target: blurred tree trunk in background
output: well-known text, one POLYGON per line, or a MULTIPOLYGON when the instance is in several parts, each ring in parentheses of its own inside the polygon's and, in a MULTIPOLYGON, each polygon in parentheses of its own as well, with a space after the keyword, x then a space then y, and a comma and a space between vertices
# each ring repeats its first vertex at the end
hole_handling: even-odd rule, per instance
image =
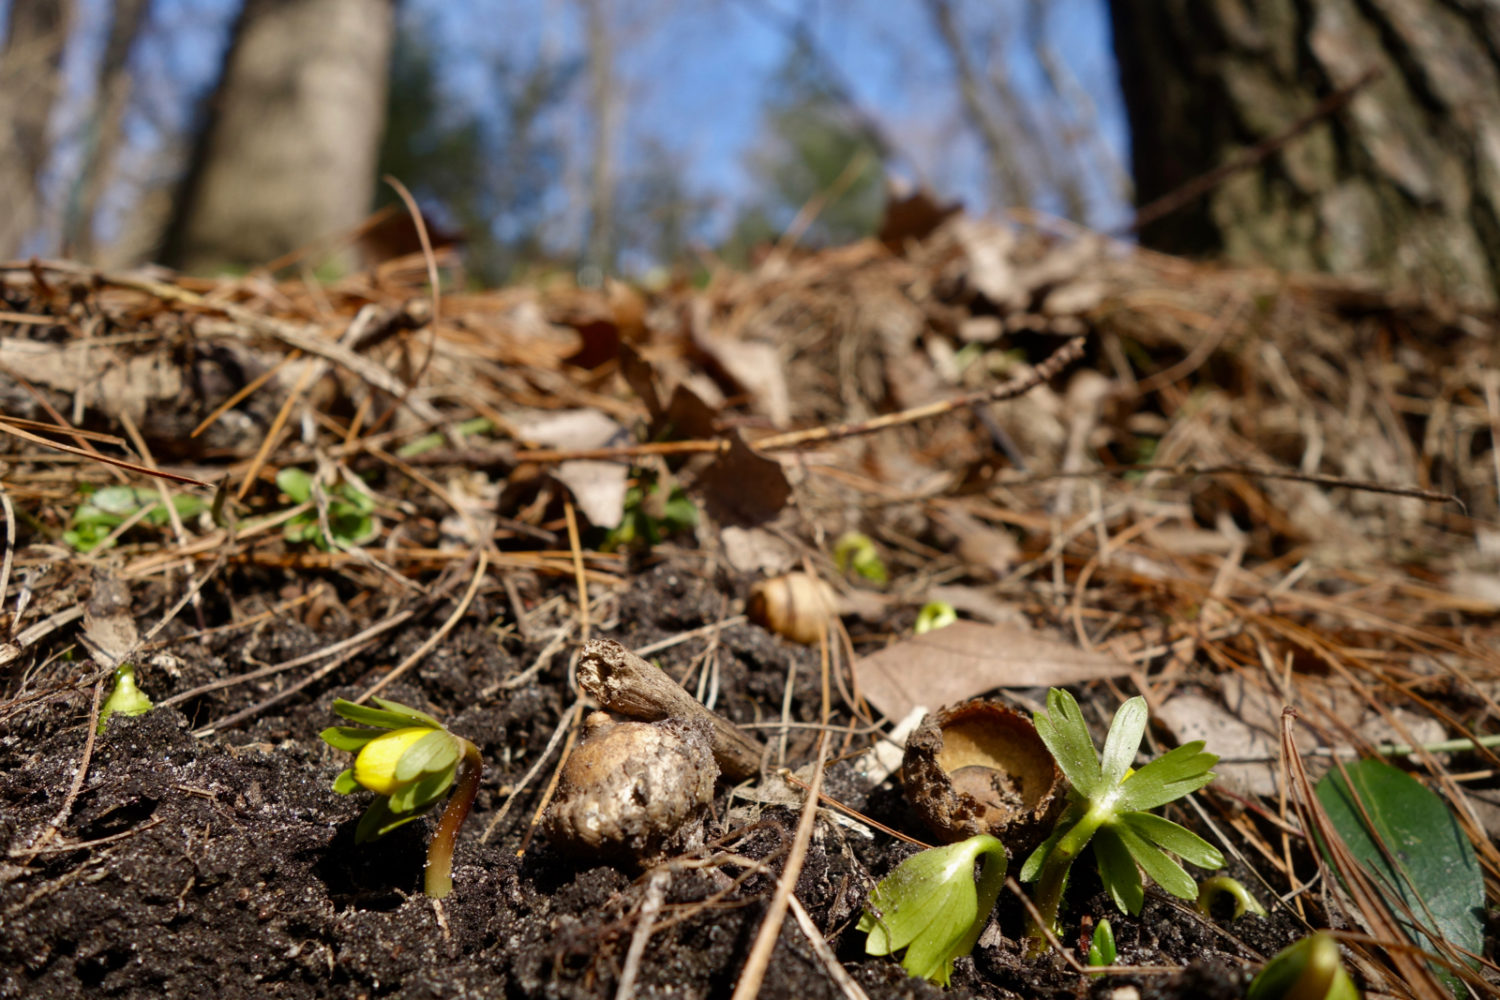
POLYGON ((589 198, 590 217, 585 262, 599 269, 600 276, 613 273, 616 265, 615 212, 615 176, 614 149, 621 99, 614 70, 614 48, 604 0, 583 0, 587 40, 590 103, 593 119, 593 141, 589 198))
POLYGON ((1492 305, 1500 301, 1500 11, 1493 4, 1456 0, 1111 0, 1116 52, 1130 121, 1138 204, 1144 205, 1230 159, 1235 152, 1286 130, 1324 99, 1374 68, 1382 73, 1344 106, 1253 169, 1236 174, 1196 201, 1143 228, 1143 244, 1174 253, 1217 255, 1235 261, 1376 277, 1388 288, 1492 305))
POLYGON ((0 196, 4 207, 0 211, 0 259, 16 256, 40 219, 40 179, 49 156, 48 122, 59 91, 61 58, 72 20, 73 0, 12 0, 9 6, 4 47, 0 54, 0 196))
POLYGON ((166 234, 164 263, 199 272, 263 264, 287 252, 355 227, 370 209, 382 129, 394 18, 394 0, 246 0, 226 56, 223 75, 212 99, 166 234))
POLYGON ((64 244, 80 259, 93 260, 96 250, 94 226, 102 194, 113 177, 115 161, 123 135, 123 123, 134 83, 129 68, 130 55, 145 24, 150 0, 115 0, 109 34, 99 68, 95 92, 96 106, 89 126, 83 167, 67 211, 64 244))

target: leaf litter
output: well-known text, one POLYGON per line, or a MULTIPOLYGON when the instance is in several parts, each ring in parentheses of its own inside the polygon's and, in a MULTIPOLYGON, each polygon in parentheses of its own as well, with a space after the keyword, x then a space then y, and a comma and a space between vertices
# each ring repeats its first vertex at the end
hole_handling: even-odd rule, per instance
MULTIPOLYGON (((1087 871, 1076 874, 1058 943, 1078 954, 1026 957, 1023 905, 1005 892, 973 956, 953 963, 954 996, 1062 996, 1132 987, 1149 996, 1237 995, 1266 958, 1313 928, 1334 930, 1367 991, 1424 997, 1431 982, 1375 890, 1320 873, 1303 767, 1407 745, 1391 762, 1436 794, 1472 848, 1495 906, 1500 758, 1482 737, 1497 726, 1497 456, 1496 317, 1457 304, 1411 301, 1347 280, 1203 267, 1026 217, 996 223, 896 205, 883 242, 774 254, 758 268, 648 291, 546 285, 447 293, 433 310, 422 258, 405 258, 322 287, 264 276, 208 281, 39 261, 0 272, 7 316, 0 343, 6 541, 0 683, 1 996, 197 996, 208 977, 224 996, 471 996, 728 995, 769 912, 795 915, 755 967, 763 997, 932 995, 890 960, 865 957, 853 924, 920 828, 889 771, 857 764, 905 714, 999 688, 1035 707, 1049 684, 1069 684, 1097 735, 1126 697, 1145 696, 1164 748, 1198 738, 1257 777, 1211 785, 1169 816, 1210 840, 1272 916, 1216 921, 1147 888, 1142 919, 1112 918, 1121 971, 1095 981, 1075 971, 1109 896, 1087 871), (572 669, 583 640, 602 635, 648 653, 687 692, 764 744, 764 777, 737 799, 721 784, 703 846, 643 872, 563 856, 533 832, 583 713, 572 669), (401 669, 384 694, 438 714, 481 750, 487 769, 442 909, 419 896, 421 822, 354 851, 358 808, 328 787, 341 764, 317 739, 336 697, 357 698, 401 669), (794 570, 821 576, 842 611, 809 647, 778 638, 741 617, 753 583, 794 570), (284 468, 317 469, 317 482, 363 485, 372 537, 333 532, 327 494, 296 505, 275 484, 284 468), (137 488, 143 504, 81 551, 64 537, 93 486, 137 488), (119 661, 131 661, 157 709, 88 732, 94 704, 119 661), (883 587, 835 566, 834 539, 863 534, 890 577, 883 587), (958 624, 913 638, 917 610, 938 599, 959 611, 958 624), (645 544, 607 545, 633 494, 645 544), (650 531, 670 495, 690 500, 702 516, 650 531), (807 811, 821 732, 829 734, 820 810, 807 811), (780 876, 791 853, 802 858, 794 886, 780 876), (160 498, 146 475, 176 476, 160 498), (1283 736, 1281 705, 1301 713, 1283 736), (175 518, 147 517, 154 496, 175 518)), ((1495 993, 1494 965, 1463 970, 1476 992, 1495 993)), ((446 250, 434 261, 457 289, 462 265, 446 250)))

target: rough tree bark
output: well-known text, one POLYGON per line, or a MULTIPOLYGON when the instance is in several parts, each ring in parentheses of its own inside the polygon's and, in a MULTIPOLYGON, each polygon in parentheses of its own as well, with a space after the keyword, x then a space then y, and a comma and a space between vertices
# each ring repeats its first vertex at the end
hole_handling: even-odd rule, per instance
POLYGON ((73 0, 13 0, 9 8, 4 47, 0 54, 0 195, 5 207, 0 212, 0 258, 10 258, 19 252, 39 221, 41 197, 39 182, 50 152, 48 122, 60 88, 60 63, 72 20, 73 0))
POLYGON ((1500 302, 1500 7, 1475 0, 1111 0, 1117 59, 1131 127, 1137 202, 1144 205, 1229 160, 1238 150, 1281 133, 1332 93, 1351 84, 1372 68, 1381 74, 1343 107, 1251 170, 1236 174, 1205 197, 1141 229, 1144 244, 1171 252, 1220 256, 1235 261, 1371 276, 1387 288, 1490 305, 1500 302))
POLYGON ((199 272, 261 264, 289 251, 354 227, 370 209, 384 111, 389 55, 394 27, 394 0, 246 0, 225 60, 225 68, 190 163, 165 239, 163 259, 174 266, 199 272))

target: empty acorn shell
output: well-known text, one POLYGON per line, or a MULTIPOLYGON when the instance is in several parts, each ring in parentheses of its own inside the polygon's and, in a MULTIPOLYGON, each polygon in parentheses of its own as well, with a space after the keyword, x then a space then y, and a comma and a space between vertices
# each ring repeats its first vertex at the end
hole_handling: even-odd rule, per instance
POLYGON ((901 776, 907 797, 923 821, 943 842, 954 843, 982 832, 1001 839, 1012 858, 1022 857, 1042 840, 1066 804, 1066 782, 1028 716, 997 701, 978 699, 930 713, 907 741, 901 776))
POLYGON ((758 582, 752 587, 748 604, 748 614, 751 620, 787 639, 805 645, 818 644, 821 635, 838 612, 837 596, 831 587, 816 577, 803 572, 793 572, 758 582))

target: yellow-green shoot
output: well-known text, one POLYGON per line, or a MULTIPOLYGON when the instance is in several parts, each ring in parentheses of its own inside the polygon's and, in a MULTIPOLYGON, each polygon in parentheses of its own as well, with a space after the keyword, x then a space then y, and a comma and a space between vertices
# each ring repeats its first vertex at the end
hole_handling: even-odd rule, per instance
MULTIPOLYGON (((1123 703, 1113 720, 1100 757, 1075 699, 1067 691, 1051 689, 1045 710, 1034 714, 1037 731, 1071 785, 1069 805, 1051 835, 1028 857, 1021 871, 1021 881, 1037 882, 1035 904, 1043 920, 1055 931, 1058 911, 1072 864, 1090 843, 1105 887, 1120 911, 1138 916, 1144 901, 1142 870, 1164 890, 1184 900, 1198 897, 1195 881, 1169 853, 1199 867, 1217 869, 1225 863, 1220 851, 1180 825, 1147 811, 1188 795, 1211 782, 1217 756, 1203 751, 1201 740, 1185 744, 1133 771, 1131 767, 1146 729, 1148 708, 1140 696, 1123 703)), ((1033 925, 1030 930, 1034 951, 1046 945, 1042 927, 1033 925)))
POLYGON ((375 708, 340 699, 333 703, 334 712, 360 726, 334 726, 321 731, 321 739, 338 749, 357 753, 354 766, 341 772, 332 785, 339 794, 351 794, 362 787, 377 794, 355 830, 356 844, 372 840, 427 813, 453 788, 453 792, 428 849, 424 889, 429 898, 443 898, 452 891, 452 857, 457 834, 476 797, 483 764, 475 744, 448 731, 435 717, 398 703, 374 697, 375 708))
POLYGON ((908 973, 947 987, 952 973, 954 960, 972 951, 1004 884, 1008 859, 1003 845, 994 836, 980 834, 956 844, 925 850, 905 860, 874 889, 857 929, 867 933, 866 954, 885 955, 906 949, 901 962, 908 973), (974 875, 975 861, 982 861, 977 886, 974 875))

